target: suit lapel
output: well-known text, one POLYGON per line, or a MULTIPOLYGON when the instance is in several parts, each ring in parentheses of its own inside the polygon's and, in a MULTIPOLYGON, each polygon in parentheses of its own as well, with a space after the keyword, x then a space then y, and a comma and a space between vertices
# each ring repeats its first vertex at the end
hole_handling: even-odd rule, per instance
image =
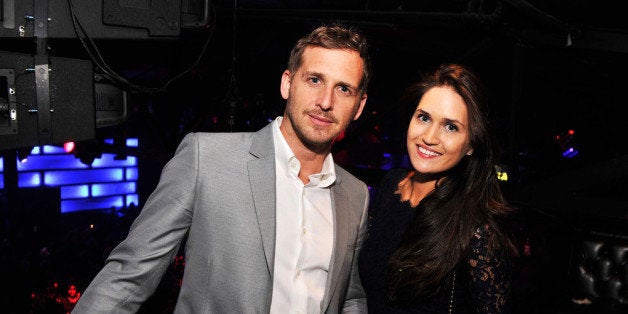
POLYGON ((347 251, 348 233, 348 196, 347 192, 343 187, 341 183, 341 178, 338 176, 335 183, 331 186, 331 194, 334 217, 334 245, 331 260, 323 303, 323 310, 329 306, 343 268, 347 251))
POLYGON ((271 280, 273 275, 274 269, 275 232, 276 224, 276 203, 275 199, 276 195, 275 186, 275 166, 274 149, 271 124, 270 124, 253 135, 250 153, 257 158, 249 161, 248 166, 250 185, 252 193, 265 256, 271 280))

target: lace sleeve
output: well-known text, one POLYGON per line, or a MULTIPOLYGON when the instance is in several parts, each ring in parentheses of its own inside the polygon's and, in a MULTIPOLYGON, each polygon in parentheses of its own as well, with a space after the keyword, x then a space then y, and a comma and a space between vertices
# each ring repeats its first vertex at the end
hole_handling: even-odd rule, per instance
POLYGON ((489 228, 478 228, 472 237, 470 245, 470 249, 469 264, 471 296, 477 313, 506 313, 508 308, 510 287, 510 269, 507 259, 497 255, 488 248, 489 243, 488 239, 491 235, 489 228))

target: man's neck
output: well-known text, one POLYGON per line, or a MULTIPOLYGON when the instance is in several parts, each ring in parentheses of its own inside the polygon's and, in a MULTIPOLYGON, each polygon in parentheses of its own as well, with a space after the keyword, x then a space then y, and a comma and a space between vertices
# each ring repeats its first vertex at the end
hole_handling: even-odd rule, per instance
POLYGON ((307 154, 302 154, 301 158, 295 151, 295 156, 299 161, 301 165, 299 173, 299 177, 304 184, 307 184, 309 181, 309 175, 320 173, 322 171, 323 165, 326 155, 322 155, 313 153, 307 154))
POLYGON ((331 150, 330 145, 327 149, 315 150, 311 149, 302 143, 292 129, 284 127, 282 122, 282 126, 279 128, 288 145, 301 165, 299 173, 299 177, 304 184, 308 184, 310 175, 320 173, 322 170, 323 164, 325 159, 331 150))

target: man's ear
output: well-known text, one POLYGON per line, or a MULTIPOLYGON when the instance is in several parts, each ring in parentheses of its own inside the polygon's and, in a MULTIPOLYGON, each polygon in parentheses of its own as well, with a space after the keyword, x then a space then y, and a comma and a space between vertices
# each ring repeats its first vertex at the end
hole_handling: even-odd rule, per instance
POLYGON ((365 92, 361 97, 358 108, 355 115, 354 116, 353 121, 357 120, 360 116, 365 106, 367 98, 367 94, 365 92))
POLYGON ((280 91, 283 99, 286 100, 288 99, 290 93, 291 79, 291 74, 289 70, 285 70, 282 75, 281 80, 280 87, 280 91))

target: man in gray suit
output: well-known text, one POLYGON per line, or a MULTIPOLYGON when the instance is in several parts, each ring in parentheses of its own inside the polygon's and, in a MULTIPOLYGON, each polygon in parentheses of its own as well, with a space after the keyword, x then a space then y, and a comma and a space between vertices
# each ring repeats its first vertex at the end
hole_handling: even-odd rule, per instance
POLYGON ((332 143, 363 110, 367 97, 366 92, 370 71, 366 41, 363 35, 351 28, 332 25, 319 27, 298 41, 291 52, 288 68, 281 76, 280 91, 286 103, 284 114, 259 131, 252 133, 193 133, 187 135, 163 170, 159 183, 132 226, 126 239, 111 252, 105 265, 83 294, 72 313, 119 313, 136 312, 144 301, 152 295, 185 238, 185 267, 182 285, 175 309, 175 313, 318 313, 365 312, 366 301, 357 270, 358 255, 366 232, 368 190, 365 184, 334 163, 330 152, 332 143))

